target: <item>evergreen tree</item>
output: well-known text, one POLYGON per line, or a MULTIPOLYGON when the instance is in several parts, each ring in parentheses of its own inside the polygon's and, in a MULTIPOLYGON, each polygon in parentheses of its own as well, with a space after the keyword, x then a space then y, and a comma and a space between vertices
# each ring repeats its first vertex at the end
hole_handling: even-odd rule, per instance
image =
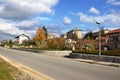
POLYGON ((43 27, 44 33, 47 40, 48 33, 47 29, 44 25, 43 27))

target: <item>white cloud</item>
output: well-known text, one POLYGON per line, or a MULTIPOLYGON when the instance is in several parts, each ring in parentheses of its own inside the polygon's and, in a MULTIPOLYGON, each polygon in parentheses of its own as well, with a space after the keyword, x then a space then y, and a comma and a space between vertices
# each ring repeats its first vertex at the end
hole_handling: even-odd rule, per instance
POLYGON ((33 19, 37 20, 44 21, 50 21, 51 19, 47 17, 36 17, 33 19))
POLYGON ((31 38, 32 36, 33 35, 34 35, 36 31, 36 29, 33 29, 36 28, 32 26, 39 24, 37 22, 37 21, 28 20, 22 21, 18 23, 15 22, 11 20, 1 19, 0 20, 0 32, 1 36, 5 36, 3 35, 8 36, 3 38, 6 39, 11 37, 13 39, 15 35, 16 36, 21 34, 25 34, 30 36, 31 38), (28 28, 32 28, 31 30, 28 28), (10 36, 13 35, 14 35, 14 36, 10 36), (24 29, 21 29, 22 28, 24 29))
POLYGON ((77 16, 76 13, 69 11, 68 13, 74 16, 77 16))
POLYGON ((82 22, 86 22, 90 23, 94 22, 94 20, 93 16, 88 16, 88 15, 81 12, 78 13, 78 14, 80 17, 80 21, 82 22))
POLYGON ((39 26, 41 20, 45 21, 46 20, 48 21, 52 19, 45 17, 41 17, 33 18, 33 16, 37 15, 35 14, 39 15, 43 13, 50 14, 50 15, 54 15, 55 11, 53 8, 57 4, 59 0, 0 0, 0 35, 3 36, 7 36, 6 39, 9 37, 14 37, 10 35, 16 35, 16 36, 22 33, 26 34, 30 36, 34 34, 35 34, 36 27, 38 27, 38 24, 39 26))
POLYGON ((106 4, 107 3, 108 3, 112 5, 120 6, 120 1, 118 0, 107 0, 106 4))
POLYGON ((14 22, 11 22, 7 20, 0 19, 0 31, 2 31, 4 33, 14 35, 18 35, 19 33, 23 33, 23 31, 18 29, 17 27, 16 29, 14 22), (6 23, 7 22, 9 23, 6 23))
POLYGON ((66 25, 68 25, 72 23, 71 19, 65 16, 63 19, 63 23, 66 25))
POLYGON ((91 7, 89 11, 92 13, 97 14, 97 16, 100 12, 100 11, 93 7, 91 7))
POLYGON ((36 25, 40 23, 39 22, 35 20, 25 20, 23 21, 22 21, 17 24, 16 25, 16 26, 21 27, 31 27, 36 25))
POLYGON ((93 23, 93 24, 97 21, 101 23, 107 25, 105 26, 109 26, 116 27, 114 26, 118 27, 119 26, 120 28, 120 23, 119 25, 120 21, 120 17, 119 19, 120 15, 120 12, 116 12, 104 15, 98 16, 90 16, 81 12, 77 14, 80 16, 80 21, 84 23, 93 23))
POLYGON ((3 7, 1 7, 2 12, 0 12, 1 18, 12 19, 27 19, 29 17, 34 15, 35 14, 39 14, 44 13, 53 14, 55 10, 52 9, 52 7, 54 7, 58 2, 58 0, 51 0, 53 1, 49 0, 2 0, 4 1, 0 1, 0 6, 1 4, 4 5, 2 4, 6 5, 4 7, 4 11, 3 9, 2 11, 3 7))
POLYGON ((4 10, 5 6, 4 5, 0 5, 0 12, 2 12, 4 10))

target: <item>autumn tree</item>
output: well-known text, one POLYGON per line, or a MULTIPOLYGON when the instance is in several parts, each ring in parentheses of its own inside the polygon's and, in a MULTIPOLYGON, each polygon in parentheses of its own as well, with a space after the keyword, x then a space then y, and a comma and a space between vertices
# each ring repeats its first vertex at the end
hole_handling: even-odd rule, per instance
POLYGON ((60 50, 64 49, 65 45, 64 40, 63 38, 55 38, 48 40, 47 43, 49 49, 62 49, 60 50))
POLYGON ((1 43, 2 46, 8 45, 8 40, 6 39, 4 39, 1 43))
POLYGON ((34 42, 39 46, 43 44, 44 43, 46 39, 45 34, 43 28, 38 28, 37 32, 34 38, 34 42))
POLYGON ((75 34, 72 34, 72 39, 76 41, 77 39, 78 41, 78 37, 77 34, 73 33, 75 34))

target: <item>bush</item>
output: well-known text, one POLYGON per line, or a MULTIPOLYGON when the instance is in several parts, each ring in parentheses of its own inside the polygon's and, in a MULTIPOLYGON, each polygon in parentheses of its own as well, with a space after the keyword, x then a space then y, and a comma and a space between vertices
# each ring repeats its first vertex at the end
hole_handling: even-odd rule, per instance
MULTIPOLYGON (((101 53, 101 55, 105 55, 114 56, 120 56, 120 50, 102 50, 101 53)), ((75 50, 71 52, 76 53, 85 54, 89 54, 98 55, 99 51, 98 53, 98 50, 75 50)))

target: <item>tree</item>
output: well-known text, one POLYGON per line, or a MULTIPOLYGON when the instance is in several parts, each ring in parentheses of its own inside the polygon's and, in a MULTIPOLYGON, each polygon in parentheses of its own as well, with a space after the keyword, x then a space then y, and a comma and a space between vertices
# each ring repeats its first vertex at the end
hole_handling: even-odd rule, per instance
POLYGON ((76 41, 77 39, 78 41, 78 37, 77 34, 73 33, 75 34, 72 34, 72 39, 76 41))
POLYGON ((43 28, 46 39, 47 41, 48 32, 46 27, 44 25, 43 28))
POLYGON ((31 41, 29 40, 24 40, 23 43, 24 46, 28 46, 31 45, 31 41))
POLYGON ((44 31, 42 28, 38 28, 37 32, 34 38, 34 41, 41 41, 39 42, 44 41, 46 40, 46 39, 44 31))
POLYGON ((104 36, 105 34, 104 35, 105 31, 105 30, 103 26, 102 26, 100 30, 101 32, 101 36, 104 36))
POLYGON ((2 46, 8 45, 8 40, 6 39, 4 39, 1 43, 2 46))
POLYGON ((13 42, 10 38, 9 42, 9 46, 12 47, 13 46, 13 42))
POLYGON ((33 40, 34 40, 34 41, 38 46, 42 45, 45 41, 46 39, 45 34, 43 28, 38 28, 37 32, 33 40))
POLYGON ((84 37, 84 39, 94 39, 95 37, 92 32, 91 30, 90 32, 86 33, 84 37))
POLYGON ((48 49, 62 49, 60 50, 64 49, 65 45, 64 40, 63 38, 55 38, 51 39, 47 41, 48 49))

